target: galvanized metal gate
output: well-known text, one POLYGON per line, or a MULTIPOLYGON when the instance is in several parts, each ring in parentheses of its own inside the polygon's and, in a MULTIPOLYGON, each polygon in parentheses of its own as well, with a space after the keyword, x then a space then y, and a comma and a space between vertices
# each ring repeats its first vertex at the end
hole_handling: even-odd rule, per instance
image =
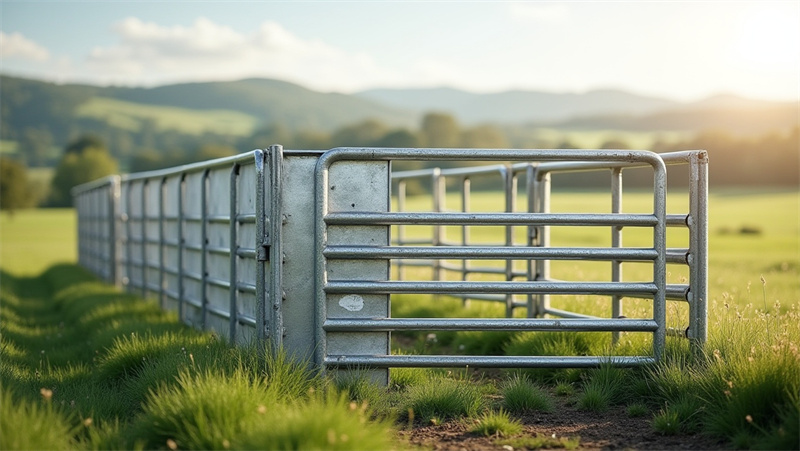
MULTIPOLYGON (((644 151, 565 150, 385 149, 340 148, 325 152, 284 150, 279 145, 233 157, 161 171, 108 178, 78 187, 73 192, 79 215, 79 262, 104 279, 160 301, 163 308, 177 311, 184 323, 215 331, 235 343, 266 339, 300 358, 312 358, 323 368, 426 366, 521 367, 558 366, 581 367, 602 364, 639 365, 660 359, 667 334, 684 335, 683 331, 667 329, 666 300, 679 299, 690 304, 688 335, 697 346, 706 339, 706 155, 702 150, 660 155, 644 151), (390 355, 390 333, 399 330, 599 331, 652 333, 652 352, 639 356, 536 356, 390 355), (439 177, 433 199, 445 196, 444 178, 459 177, 462 198, 469 198, 469 180, 487 171, 504 176, 505 210, 500 212, 446 211, 435 203, 431 211, 404 211, 405 182, 416 177, 439 177), (608 213, 550 213, 550 173, 580 170, 611 170, 613 209, 608 213), (433 294, 505 302, 507 318, 391 318, 390 301, 394 294, 433 294), (620 206, 622 169, 643 166, 651 169, 653 207, 646 213, 622 213, 620 206), (550 227, 605 227, 616 231, 610 247, 551 247, 549 240, 550 227), (609 281, 552 280, 549 275, 550 260, 608 261, 615 268, 609 281), (690 212, 685 215, 666 215, 666 164, 690 165, 690 212), (615 305, 607 318, 596 318, 550 307, 549 296, 564 294, 611 297, 615 305), (517 163, 498 166, 391 173, 392 160, 500 161, 517 163), (651 318, 620 318, 622 297, 642 297, 653 300, 651 318), (505 238, 500 246, 471 242, 468 229, 486 226, 505 228, 505 238), (652 279, 633 282, 622 281, 621 264, 632 260, 652 265, 652 279), (652 242, 644 247, 624 247, 620 235, 622 227, 651 230, 652 242), (690 248, 667 248, 667 226, 689 227, 690 248), (667 263, 689 264, 689 284, 667 284, 667 263), (404 226, 429 225, 435 232, 429 241, 415 243, 404 236, 404 226), (522 174, 526 180, 527 208, 514 212, 517 181, 522 174), (428 280, 413 280, 406 268, 430 264, 437 276, 428 280), (454 225, 463 229, 460 243, 447 242, 437 230, 454 225), (481 269, 472 263, 485 260, 506 261, 505 269, 481 269), (469 280, 468 274, 502 274, 505 280, 469 280), (527 318, 511 317, 518 308, 527 308, 527 318), (516 241, 515 229, 526 229, 524 240, 516 241), (446 275, 456 267, 461 274, 456 280, 446 275), (525 261, 525 271, 518 271, 513 262, 525 261)), ((377 370, 376 377, 385 378, 386 370, 377 370)))

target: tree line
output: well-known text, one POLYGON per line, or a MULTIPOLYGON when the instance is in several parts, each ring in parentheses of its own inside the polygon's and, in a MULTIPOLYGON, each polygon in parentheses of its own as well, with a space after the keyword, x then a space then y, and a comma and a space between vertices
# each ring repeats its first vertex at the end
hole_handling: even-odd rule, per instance
MULTIPOLYGON (((112 173, 147 171, 232 155, 245 151, 278 143, 289 149, 315 150, 344 146, 356 147, 509 148, 578 148, 568 141, 548 142, 521 138, 508 130, 492 124, 464 127, 451 114, 432 112, 423 116, 418 129, 393 128, 377 120, 365 120, 330 132, 293 130, 281 124, 265 125, 246 138, 215 135, 190 136, 177 133, 151 133, 146 140, 147 146, 137 146, 130 142, 120 147, 120 135, 112 130, 84 133, 69 142, 56 158, 47 159, 42 149, 50 145, 45 132, 33 133, 18 142, 20 149, 16 158, 2 157, 0 180, 0 208, 11 211, 32 206, 63 207, 71 205, 70 189, 74 186, 112 173), (49 163, 56 166, 48 192, 37 194, 26 174, 26 165, 39 166, 49 163)), ((704 149, 710 152, 709 178, 711 186, 799 186, 800 179, 800 126, 756 136, 740 136, 724 131, 706 131, 683 141, 656 140, 650 148, 657 152, 692 149, 704 149)), ((576 187, 605 186, 608 177, 567 177, 566 185, 576 187)), ((599 148, 628 149, 625 140, 611 139, 599 144, 599 148)), ((404 168, 421 167, 421 162, 406 162, 404 168)), ((644 182, 632 177, 633 185, 644 182)))

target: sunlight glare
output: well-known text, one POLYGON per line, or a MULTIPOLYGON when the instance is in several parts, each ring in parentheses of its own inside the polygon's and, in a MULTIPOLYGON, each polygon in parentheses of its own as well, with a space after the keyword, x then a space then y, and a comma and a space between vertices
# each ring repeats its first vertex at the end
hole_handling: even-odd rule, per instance
POLYGON ((733 47, 735 59, 743 63, 776 66, 796 65, 800 60, 800 23, 796 14, 791 14, 776 8, 762 8, 755 11, 743 20, 737 38, 733 47))

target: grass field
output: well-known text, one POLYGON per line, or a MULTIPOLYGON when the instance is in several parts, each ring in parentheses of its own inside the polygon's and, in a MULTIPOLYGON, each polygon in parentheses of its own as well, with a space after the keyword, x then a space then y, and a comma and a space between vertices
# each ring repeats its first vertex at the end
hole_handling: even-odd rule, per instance
POLYGON ((109 98, 95 97, 78 107, 77 113, 81 117, 93 118, 107 122, 112 126, 132 131, 140 131, 145 120, 152 121, 159 130, 175 130, 185 133, 200 135, 205 132, 218 133, 223 135, 246 136, 251 135, 257 124, 256 118, 247 114, 235 111, 225 110, 204 110, 200 111, 176 107, 144 105, 109 98))
POLYGON ((5 212, 0 215, 0 269, 16 275, 37 275, 55 263, 77 261, 76 215, 74 209, 34 209, 17 211, 12 217, 5 212))
MULTIPOLYGON (((798 449, 800 437, 800 236, 798 192, 729 192, 713 193, 710 198, 709 339, 705 355, 693 356, 682 341, 671 340, 665 360, 655 367, 641 369, 557 370, 505 373, 496 380, 466 382, 462 376, 422 370, 393 370, 390 388, 373 387, 360 379, 322 382, 298 369, 277 371, 301 375, 286 382, 297 409, 281 410, 281 415, 292 418, 328 418, 312 447, 359 449, 341 437, 359 433, 348 428, 350 418, 360 424, 367 417, 379 419, 364 432, 380 447, 404 447, 400 442, 386 442, 387 428, 462 420, 474 425, 475 434, 505 433, 520 439, 512 443, 532 443, 532 438, 518 437, 518 424, 508 418, 507 412, 547 410, 555 397, 564 396, 578 411, 603 412, 620 405, 632 416, 650 417, 650 427, 663 436, 702 433, 737 448, 798 449), (333 398, 308 397, 308 387, 332 394, 333 398), (354 405, 335 397, 346 392, 354 405), (348 410, 365 416, 347 417, 348 410), (395 427, 383 421, 396 418, 395 427)), ((209 404, 220 390, 260 411, 259 403, 273 403, 252 390, 271 392, 265 370, 244 353, 230 359, 230 354, 179 326, 170 314, 158 314, 153 305, 117 293, 70 266, 51 268, 53 262, 75 260, 75 218, 70 210, 33 210, 0 217, 2 288, 2 332, 3 430, 25 431, 8 437, 45 437, 36 428, 46 423, 54 437, 43 445, 21 441, 3 443, 2 449, 46 448, 59 449, 154 447, 208 448, 266 448, 275 433, 259 430, 232 443, 240 425, 261 419, 250 410, 209 404), (212 416, 202 420, 190 413, 206 408, 212 416), (229 424, 222 417, 240 417, 243 423, 229 424), (29 278, 47 268, 52 269, 38 278, 29 278), (224 374, 218 378, 208 376, 208 371, 224 374), (163 424, 156 431, 147 424, 163 424)), ((496 339, 491 333, 441 334, 433 345, 422 336, 417 347, 394 345, 402 352, 457 352, 459 345, 472 352, 519 354, 556 351, 571 354, 603 352, 606 347, 577 334, 559 338, 542 333, 535 339, 519 334, 496 339)), ((491 308, 476 302, 465 311, 458 300, 431 303, 402 297, 393 303, 393 315, 414 315, 424 308, 428 314, 447 316, 497 315, 491 308)), ((598 194, 565 192, 554 197, 554 209, 607 209, 598 194)), ((597 237, 564 233, 556 244, 577 241, 588 245, 606 239, 607 231, 598 231, 597 237)), ((638 210, 648 200, 634 195, 625 209, 638 210)), ((296 439, 288 425, 275 428, 296 439)), ((670 208, 684 208, 678 200, 670 208)), ((475 202, 493 202, 489 196, 475 202)))

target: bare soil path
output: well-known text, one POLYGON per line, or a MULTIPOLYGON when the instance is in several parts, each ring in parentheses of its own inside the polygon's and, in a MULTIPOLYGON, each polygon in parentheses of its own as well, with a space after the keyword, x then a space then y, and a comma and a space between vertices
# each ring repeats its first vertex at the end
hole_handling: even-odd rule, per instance
MULTIPOLYGON (((676 450, 707 450, 726 449, 726 445, 701 434, 664 436, 656 432, 651 425, 652 414, 643 417, 631 418, 626 414, 625 407, 618 406, 601 413, 579 410, 564 399, 556 399, 556 408, 551 412, 534 412, 516 417, 523 425, 523 433, 516 437, 528 436, 563 437, 579 437, 579 445, 577 449, 607 449, 676 450)), ((496 444, 498 437, 483 437, 470 432, 471 424, 457 420, 438 425, 417 426, 412 429, 401 430, 399 435, 413 445, 435 450, 510 450, 509 445, 496 444)), ((518 447, 513 449, 528 449, 518 447)))

